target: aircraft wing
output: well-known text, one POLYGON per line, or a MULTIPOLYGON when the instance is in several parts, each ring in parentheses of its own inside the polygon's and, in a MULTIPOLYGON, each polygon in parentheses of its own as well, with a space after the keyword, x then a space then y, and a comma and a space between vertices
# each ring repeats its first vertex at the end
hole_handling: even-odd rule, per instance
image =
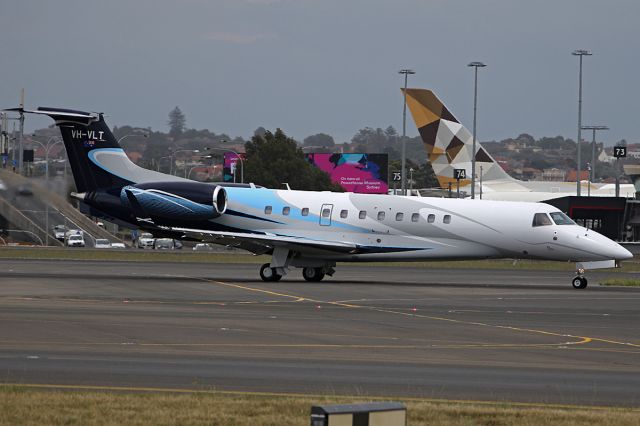
POLYGON ((331 252, 338 253, 358 253, 358 246, 353 243, 339 241, 317 240, 303 237, 287 236, 268 233, 264 234, 203 230, 171 227, 167 229, 174 232, 181 232, 186 237, 211 243, 224 245, 241 248, 249 251, 255 254, 263 254, 271 252, 275 246, 286 246, 294 250, 331 252))

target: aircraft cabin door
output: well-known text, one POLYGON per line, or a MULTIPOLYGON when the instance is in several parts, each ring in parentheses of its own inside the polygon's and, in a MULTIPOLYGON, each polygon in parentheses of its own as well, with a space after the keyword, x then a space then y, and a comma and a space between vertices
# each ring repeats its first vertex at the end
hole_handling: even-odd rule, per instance
POLYGON ((322 226, 330 226, 331 224, 331 218, 332 214, 333 206, 332 204, 323 204, 321 208, 319 223, 322 226))

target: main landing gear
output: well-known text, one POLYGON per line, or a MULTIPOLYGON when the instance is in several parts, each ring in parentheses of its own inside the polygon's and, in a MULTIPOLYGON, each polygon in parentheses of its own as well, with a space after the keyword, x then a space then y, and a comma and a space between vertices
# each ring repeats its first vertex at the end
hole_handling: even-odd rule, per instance
POLYGON ((282 275, 278 274, 276 270, 276 268, 271 268, 269 263, 266 263, 261 266, 260 271, 260 276, 263 281, 268 282, 274 282, 279 281, 282 277, 282 275))
MULTIPOLYGON (((325 269, 321 267, 303 267, 302 272, 303 277, 306 281, 313 282, 318 282, 324 279, 325 275, 326 277, 325 269)), ((280 281, 283 276, 278 273, 276 268, 272 268, 269 263, 266 263, 261 266, 260 271, 260 276, 263 281, 268 282, 275 282, 280 281)))
POLYGON ((334 272, 335 262, 315 258, 303 257, 298 253, 294 252, 282 247, 275 247, 272 254, 271 262, 263 264, 260 268, 260 276, 263 281, 268 282, 275 282, 280 280, 283 276, 287 274, 290 268, 301 268, 303 277, 306 281, 313 282, 319 282, 327 275, 332 276, 334 272))
POLYGON ((304 267, 302 273, 303 277, 306 281, 313 282, 318 282, 322 280, 325 276, 323 268, 315 267, 304 267))

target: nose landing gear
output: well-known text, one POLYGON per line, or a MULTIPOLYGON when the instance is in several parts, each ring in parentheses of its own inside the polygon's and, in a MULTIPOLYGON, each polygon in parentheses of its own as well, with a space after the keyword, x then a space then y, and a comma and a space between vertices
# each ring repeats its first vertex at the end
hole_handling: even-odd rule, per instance
POLYGON ((582 289, 586 288, 588 283, 587 279, 584 275, 585 270, 582 268, 578 268, 577 270, 577 274, 578 274, 572 281, 572 285, 574 289, 582 289))
POLYGON ((585 276, 576 276, 572 281, 572 285, 574 289, 583 289, 587 287, 588 282, 585 276))

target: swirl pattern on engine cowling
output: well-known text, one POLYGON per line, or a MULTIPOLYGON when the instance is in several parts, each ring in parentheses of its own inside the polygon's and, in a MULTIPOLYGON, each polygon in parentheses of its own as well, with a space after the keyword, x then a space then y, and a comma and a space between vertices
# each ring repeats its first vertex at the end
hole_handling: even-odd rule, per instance
POLYGON ((165 190, 161 187, 157 188, 142 188, 135 186, 126 186, 122 188, 120 195, 120 200, 123 206, 133 211, 136 216, 168 218, 191 220, 203 220, 212 219, 220 216, 227 207, 214 202, 213 194, 218 192, 224 188, 220 188, 217 192, 212 189, 212 195, 208 197, 209 203, 204 203, 193 200, 181 195, 165 190))

